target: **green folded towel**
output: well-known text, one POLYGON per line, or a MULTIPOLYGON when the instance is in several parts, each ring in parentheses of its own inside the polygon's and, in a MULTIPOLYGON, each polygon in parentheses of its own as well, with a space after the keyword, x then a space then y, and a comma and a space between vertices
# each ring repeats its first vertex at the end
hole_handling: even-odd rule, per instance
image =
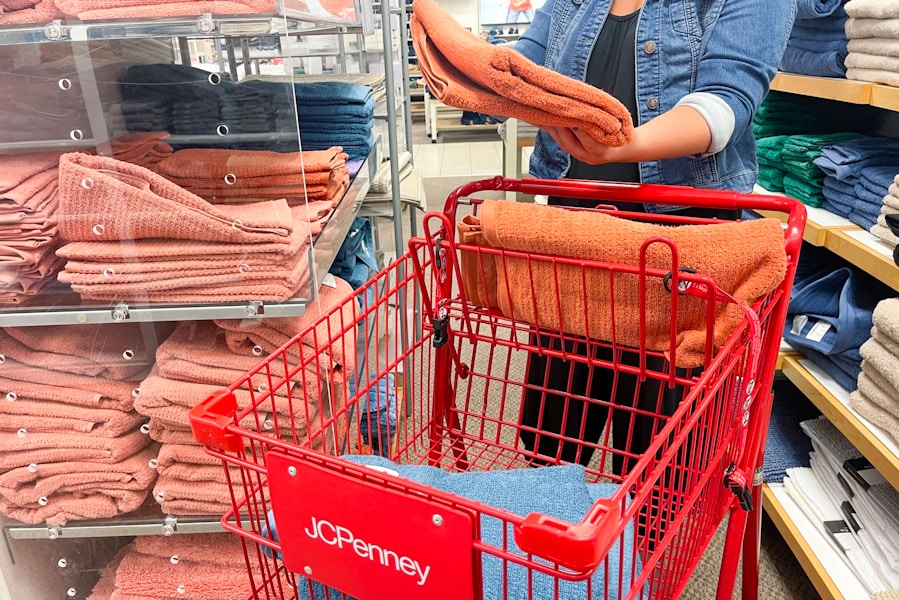
POLYGON ((757 183, 766 190, 772 192, 784 192, 783 184, 785 172, 774 167, 759 164, 757 183))
POLYGON ((788 173, 783 177, 783 185, 784 193, 791 197, 796 199, 809 206, 819 207, 823 204, 824 198, 821 184, 816 184, 804 179, 795 177, 788 173))

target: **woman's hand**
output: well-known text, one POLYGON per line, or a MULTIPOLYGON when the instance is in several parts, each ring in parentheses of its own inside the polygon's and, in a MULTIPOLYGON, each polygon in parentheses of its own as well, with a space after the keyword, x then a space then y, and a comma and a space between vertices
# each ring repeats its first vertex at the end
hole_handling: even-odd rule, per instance
POLYGON ((711 143, 711 131, 703 116, 695 109, 682 104, 634 129, 633 136, 629 143, 620 147, 612 147, 601 144, 584 132, 576 129, 555 127, 542 127, 564 151, 580 161, 589 164, 600 164, 620 162, 640 162, 700 154, 707 151, 711 143))

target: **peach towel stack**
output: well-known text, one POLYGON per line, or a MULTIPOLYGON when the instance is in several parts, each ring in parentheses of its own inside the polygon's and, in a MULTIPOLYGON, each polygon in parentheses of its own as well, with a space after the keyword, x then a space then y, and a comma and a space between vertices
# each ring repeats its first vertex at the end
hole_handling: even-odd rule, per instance
POLYGON ((414 0, 414 11, 410 21, 411 35, 423 76, 431 93, 438 99, 451 106, 483 113, 517 118, 536 126, 577 127, 604 145, 620 147, 629 141, 633 131, 632 119, 626 108, 617 100, 599 89, 536 64, 511 49, 493 45, 480 39, 460 25, 433 0, 414 0))
POLYGON ((97 147, 97 154, 111 157, 117 160, 127 162, 153 170, 159 162, 171 156, 174 148, 162 140, 169 137, 169 132, 141 132, 126 135, 111 140, 107 146, 97 147))
MULTIPOLYGON (((206 534, 186 534, 171 536, 140 536, 112 560, 88 600, 244 600, 250 588, 247 565, 241 540, 236 536, 225 532, 206 534)), ((280 583, 285 592, 294 588, 285 576, 280 583)), ((254 562, 253 575, 257 584, 261 579, 262 573, 254 562)))
POLYGON ((321 228, 323 205, 289 207, 284 200, 268 200, 240 205, 213 205, 147 169, 107 157, 71 153, 60 158, 60 232, 71 244, 59 249, 58 255, 69 260, 58 278, 86 299, 133 302, 205 302, 284 301, 307 289, 309 276, 309 251, 313 231, 321 228))
POLYGON ((31 524, 43 523, 63 525, 70 520, 108 518, 138 509, 144 501, 157 475, 152 463, 158 450, 143 426, 146 419, 132 408, 152 359, 143 343, 145 338, 163 339, 172 332, 168 324, 158 324, 154 328, 128 323, 109 325, 83 325, 60 328, 8 328, 0 331, 0 352, 6 358, 0 366, 0 392, 6 399, 0 403, 0 512, 9 517, 31 524))
MULTIPOLYGON (((190 433, 189 412, 198 402, 239 380, 262 361, 262 350, 240 354, 233 352, 226 340, 226 332, 212 322, 181 323, 172 335, 157 349, 155 369, 141 384, 135 407, 142 414, 150 418, 150 436, 163 443, 159 460, 159 478, 153 491, 154 497, 166 513, 180 515, 221 515, 230 508, 230 490, 221 461, 206 454, 190 433)), ((240 410, 253 406, 257 409, 242 419, 241 426, 321 450, 336 452, 336 441, 346 435, 346 418, 342 412, 346 395, 337 392, 344 387, 335 383, 333 377, 342 377, 344 366, 322 361, 308 365, 286 382, 278 372, 258 374, 235 392, 240 410), (333 416, 337 422, 330 424, 326 421, 333 416)), ((233 471, 234 480, 239 488, 240 474, 233 471)))
POLYGON ((67 15, 74 16, 83 21, 97 20, 197 16, 208 13, 219 15, 235 15, 269 13, 275 13, 274 0, 189 0, 179 3, 168 0, 118 0, 114 1, 100 0, 56 0, 56 5, 67 15))
POLYGON ((328 201, 337 206, 349 184, 349 172, 346 163, 348 156, 339 145, 326 150, 285 153, 265 151, 207 149, 187 149, 178 151, 157 165, 158 172, 174 183, 214 204, 244 203, 267 199, 285 199, 292 205, 319 200, 328 201))
POLYGON ((56 274, 62 267, 62 261, 53 253, 60 244, 57 222, 58 200, 58 167, 60 154, 48 152, 18 155, 0 156, 0 303, 21 304, 28 301, 56 280, 56 274))
MULTIPOLYGON (((678 249, 681 267, 694 268, 743 303, 750 304, 774 290, 784 279, 787 266, 782 226, 774 218, 742 222, 674 227, 641 223, 601 213, 511 202, 484 201, 478 218, 469 215, 458 224, 460 242, 494 248, 593 260, 622 265, 638 265, 640 245, 649 238, 658 236, 672 240, 678 249)), ((462 250, 463 287, 469 303, 500 310, 505 316, 540 325, 548 329, 639 348, 639 276, 602 270, 555 264, 545 261, 508 257, 462 250), (584 287, 589 292, 584 303, 584 287)), ((695 367, 704 364, 706 337, 706 302, 697 298, 681 295, 678 305, 675 363, 682 367, 695 367)), ((660 278, 648 278, 646 293, 646 346, 651 351, 668 351, 670 342, 670 297, 660 278)), ((741 309, 731 304, 717 304, 713 343, 719 348, 743 319, 741 309)), ((671 268, 670 250, 665 244, 652 244, 647 253, 647 267, 667 271, 671 268)))

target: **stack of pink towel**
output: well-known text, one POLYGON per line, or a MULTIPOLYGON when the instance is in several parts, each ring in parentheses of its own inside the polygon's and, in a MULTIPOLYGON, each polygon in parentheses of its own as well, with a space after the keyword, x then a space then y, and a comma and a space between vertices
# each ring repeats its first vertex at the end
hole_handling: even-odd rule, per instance
POLYGON ((73 153, 60 157, 59 229, 62 237, 70 243, 56 253, 68 261, 58 277, 86 299, 133 302, 205 302, 282 301, 308 293, 310 241, 330 205, 289 207, 285 200, 270 200, 238 205, 212 205, 148 169, 107 157, 73 153))
POLYGON ((327 150, 284 153, 267 151, 204 149, 187 149, 176 152, 158 165, 157 171, 171 181, 215 204, 243 203, 267 199, 285 198, 291 206, 309 201, 327 201, 337 206, 349 184, 349 171, 345 163, 348 157, 341 147, 335 146, 327 150))
POLYGON ((46 23, 62 15, 57 8, 54 0, 0 0, 0 25, 31 24, 46 23))
POLYGON ((62 262, 54 253, 59 244, 57 220, 58 202, 58 173, 59 153, 48 153, 0 156, 0 303, 20 304, 32 298, 39 292, 55 281, 57 272, 62 268, 62 262))
POLYGON ((143 503, 156 476, 155 464, 156 448, 142 428, 145 419, 133 409, 134 397, 140 394, 138 387, 154 358, 144 344, 145 335, 152 334, 162 340, 172 329, 164 324, 151 329, 135 324, 69 326, 65 328, 8 328, 0 331, 0 352, 5 359, 0 367, 0 513, 27 523, 65 524, 69 520, 106 518, 137 509, 143 503))
POLYGON ((207 13, 219 15, 234 15, 268 13, 275 13, 274 0, 190 0, 179 2, 168 0, 55 0, 57 6, 66 14, 83 20, 127 19, 190 16, 195 16, 207 13))
POLYGON ((879 302, 874 311, 872 337, 860 347, 860 352, 863 358, 862 369, 858 381, 858 389, 850 395, 850 406, 863 416, 889 433, 899 442, 899 298, 890 298, 879 302))
MULTIPOLYGON (((230 488, 221 462, 208 456, 194 440, 190 431, 189 412, 199 401, 239 380, 262 361, 265 354, 284 343, 311 323, 324 311, 330 310, 351 293, 350 285, 338 279, 338 288, 331 288, 303 317, 239 321, 182 323, 157 350, 155 368, 141 384, 134 408, 149 418, 150 436, 163 444, 159 460, 159 478, 152 493, 165 512, 178 515, 221 514, 231 507, 230 488)), ((272 372, 256 374, 235 393, 240 408, 257 407, 240 422, 245 427, 332 453, 336 451, 338 441, 346 436, 348 418, 344 411, 348 373, 352 372, 355 360, 354 345, 348 347, 348 353, 322 352, 315 361, 302 365, 296 363, 299 352, 290 352, 291 368, 297 372, 287 381, 284 361, 275 361, 272 372)), ((352 302, 350 308, 336 313, 331 319, 353 323, 352 302)), ((304 350, 304 358, 319 355, 310 346, 304 350)), ((232 473, 238 483, 241 477, 232 473)))
MULTIPOLYGON (((250 588, 247 564, 242 544, 237 536, 227 533, 186 534, 167 537, 157 536, 141 536, 121 551, 110 563, 87 600, 244 600, 250 588)), ((262 581, 262 574, 254 559, 253 575, 257 585, 262 581)), ((285 592, 294 588, 284 576, 279 584, 285 592)))
POLYGON ((141 132, 126 135, 113 139, 105 146, 97 147, 97 154, 104 156, 109 156, 117 160, 123 161, 154 170, 159 163, 173 155, 173 148, 163 140, 169 137, 169 132, 141 132))

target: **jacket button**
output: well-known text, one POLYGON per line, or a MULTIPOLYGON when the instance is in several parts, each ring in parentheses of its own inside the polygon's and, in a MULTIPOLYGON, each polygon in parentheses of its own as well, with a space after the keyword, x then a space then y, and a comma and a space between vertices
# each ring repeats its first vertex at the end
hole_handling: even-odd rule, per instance
POLYGON ((643 49, 646 54, 652 54, 657 50, 657 45, 654 40, 650 40, 644 43, 643 49))
POLYGON ((659 101, 656 97, 652 97, 650 98, 649 98, 646 104, 648 109, 653 110, 657 109, 659 105, 659 101))

